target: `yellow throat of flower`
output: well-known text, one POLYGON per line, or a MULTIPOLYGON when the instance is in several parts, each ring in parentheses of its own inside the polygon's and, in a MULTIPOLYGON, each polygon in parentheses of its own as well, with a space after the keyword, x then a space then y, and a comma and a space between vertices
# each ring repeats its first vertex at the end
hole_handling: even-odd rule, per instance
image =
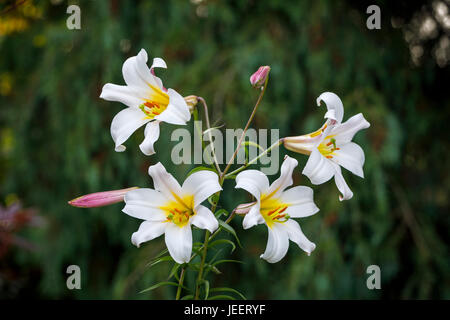
POLYGON ((188 223, 190 218, 196 214, 194 207, 194 196, 186 196, 182 198, 176 197, 176 200, 172 200, 168 202, 163 206, 159 207, 166 213, 166 222, 171 222, 175 224, 179 227, 184 227, 188 223))
POLYGON ((332 159, 335 154, 334 151, 339 150, 341 149, 337 147, 336 146, 336 141, 333 137, 335 136, 327 136, 323 141, 318 147, 319 152, 324 156, 329 159, 332 159))
POLYGON ((168 94, 164 92, 159 88, 149 84, 149 86, 151 89, 151 93, 149 97, 144 99, 145 102, 138 107, 145 113, 146 118, 152 119, 156 116, 162 113, 167 107, 169 103, 169 98, 168 94))
POLYGON ((285 212, 289 205, 284 203, 277 199, 275 199, 262 195, 261 199, 261 203, 260 212, 269 228, 272 228, 275 223, 283 223, 287 221, 290 217, 285 212))

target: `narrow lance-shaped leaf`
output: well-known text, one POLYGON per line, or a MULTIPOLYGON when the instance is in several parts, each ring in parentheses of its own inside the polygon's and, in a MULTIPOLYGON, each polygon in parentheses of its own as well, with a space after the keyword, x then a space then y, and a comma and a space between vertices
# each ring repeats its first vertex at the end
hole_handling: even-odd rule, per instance
POLYGON ((229 225, 223 221, 219 220, 219 224, 221 228, 222 228, 233 235, 235 237, 238 244, 241 249, 242 247, 242 246, 238 237, 234 229, 229 225))

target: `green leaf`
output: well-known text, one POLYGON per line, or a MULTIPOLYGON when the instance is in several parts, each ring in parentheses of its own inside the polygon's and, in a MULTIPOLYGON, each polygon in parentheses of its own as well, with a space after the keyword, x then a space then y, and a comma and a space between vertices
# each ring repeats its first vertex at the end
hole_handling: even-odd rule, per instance
POLYGON ((238 244, 241 249, 242 247, 242 246, 236 233, 234 229, 229 225, 223 221, 219 220, 219 224, 221 228, 226 230, 226 231, 230 233, 235 237, 238 244))
POLYGON ((193 247, 192 250, 193 252, 199 255, 201 255, 202 251, 201 253, 201 247, 193 247))
POLYGON ((199 248, 203 246, 203 243, 201 242, 194 242, 193 245, 193 247, 198 248, 199 248))
POLYGON ((241 145, 245 147, 252 146, 254 146, 258 148, 263 152, 265 151, 265 149, 257 143, 253 141, 244 141, 241 145))
POLYGON ((195 271, 199 271, 200 267, 200 263, 196 262, 198 263, 190 263, 188 264, 190 268, 191 268, 195 271))
POLYGON ((223 260, 219 260, 213 263, 212 266, 215 266, 222 263, 228 263, 226 262, 233 263, 238 263, 243 264, 243 262, 238 260, 224 259, 223 260))
POLYGON ((209 300, 237 300, 233 297, 228 295, 215 295, 217 296, 213 296, 208 299, 209 300))
MULTIPOLYGON (((158 288, 162 286, 164 286, 169 285, 178 287, 179 285, 178 283, 172 282, 161 282, 152 286, 141 291, 139 292, 142 293, 147 292, 158 288)), ((184 289, 189 291, 188 287, 180 286, 184 289)))
POLYGON ((228 211, 224 209, 222 209, 218 210, 215 214, 215 216, 218 220, 222 215, 228 216, 229 214, 229 212, 228 211))
POLYGON ((240 296, 243 300, 247 300, 247 299, 243 294, 236 290, 231 288, 225 287, 217 287, 219 288, 214 288, 210 289, 210 292, 231 292, 235 293, 240 296))
POLYGON ((159 253, 151 260, 150 261, 148 264, 151 264, 151 262, 156 260, 161 257, 167 254, 168 253, 168 249, 165 249, 163 250, 159 253))
POLYGON ((215 126, 205 130, 203 133, 203 135, 205 135, 210 131, 217 129, 219 129, 225 126, 225 124, 223 124, 219 126, 215 126))
POLYGON ((196 172, 204 170, 216 172, 214 173, 217 173, 216 170, 210 167, 200 166, 194 168, 190 171, 189 172, 186 177, 187 177, 196 172))
POLYGON ((209 243, 208 246, 208 248, 211 248, 217 245, 222 244, 230 244, 232 246, 231 253, 236 249, 236 245, 231 240, 227 239, 220 239, 209 243))
POLYGON ((168 277, 167 280, 169 280, 176 274, 178 270, 181 265, 177 263, 175 263, 171 270, 171 272, 170 272, 168 277))
POLYGON ((211 264, 216 259, 223 249, 219 249, 211 259, 208 263, 211 264))
POLYGON ((210 289, 209 291, 210 286, 209 285, 209 281, 202 279, 199 283, 200 285, 204 285, 205 287, 205 300, 208 300, 209 293, 210 289))
POLYGON ((213 266, 211 266, 210 270, 211 268, 211 272, 212 271, 216 274, 222 274, 222 273, 217 267, 213 266))
POLYGON ((213 206, 218 204, 217 203, 219 199, 219 193, 216 193, 212 195, 208 198, 208 202, 213 206))
POLYGON ((190 294, 190 295, 183 296, 180 300, 192 300, 194 299, 194 295, 190 294))
POLYGON ((158 259, 154 260, 146 265, 150 268, 162 262, 171 261, 173 261, 173 258, 170 256, 166 256, 162 257, 158 259))

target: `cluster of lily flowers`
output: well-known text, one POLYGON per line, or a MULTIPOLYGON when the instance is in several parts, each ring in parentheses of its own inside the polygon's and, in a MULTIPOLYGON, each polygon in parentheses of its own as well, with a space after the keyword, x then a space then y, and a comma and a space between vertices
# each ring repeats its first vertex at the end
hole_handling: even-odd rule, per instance
MULTIPOLYGON (((148 172, 153 181, 154 188, 134 188, 94 193, 69 201, 71 205, 79 207, 97 207, 124 201, 125 205, 122 211, 130 216, 143 220, 138 230, 131 235, 131 242, 138 247, 143 243, 164 235, 169 254, 178 264, 189 263, 192 252, 192 225, 213 232, 220 226, 213 212, 202 203, 214 194, 222 190, 222 182, 217 172, 206 170, 197 171, 188 176, 181 186, 160 162, 149 167, 148 172)), ((144 48, 136 56, 127 59, 123 65, 122 72, 126 85, 107 84, 103 87, 100 98, 121 103, 127 106, 115 116, 111 125, 111 135, 115 143, 115 151, 120 152, 125 150, 124 142, 137 130, 145 124, 144 139, 139 147, 145 155, 155 154, 154 144, 159 138, 159 126, 163 123, 186 125, 197 102, 196 96, 184 97, 172 89, 166 89, 153 69, 168 67, 162 58, 154 58, 150 69, 147 64, 148 57, 144 48)), ((309 255, 315 248, 315 244, 306 237, 295 219, 311 216, 320 211, 313 199, 313 189, 306 186, 293 186, 292 175, 299 162, 287 155, 282 164, 279 177, 271 184, 265 174, 258 170, 245 170, 236 175, 236 188, 244 189, 254 197, 255 201, 237 206, 234 212, 243 216, 243 228, 247 229, 263 223, 268 227, 268 240, 266 248, 261 258, 271 263, 279 262, 287 253, 290 239, 309 255)), ((344 110, 342 102, 336 94, 326 91, 317 98, 317 105, 326 104, 325 122, 321 128, 310 134, 283 138, 279 141, 286 149, 310 156, 302 172, 315 185, 323 184, 334 177, 341 201, 351 199, 354 195, 342 175, 341 167, 363 178, 364 153, 361 147, 351 140, 357 132, 370 126, 362 114, 356 114, 343 123, 344 110)), ((249 78, 255 88, 263 89, 271 67, 263 66, 249 78)))

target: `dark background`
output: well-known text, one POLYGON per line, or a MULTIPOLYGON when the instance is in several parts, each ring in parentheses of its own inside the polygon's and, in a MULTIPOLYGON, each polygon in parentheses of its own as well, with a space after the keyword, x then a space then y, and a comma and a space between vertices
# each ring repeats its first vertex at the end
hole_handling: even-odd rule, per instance
MULTIPOLYGON (((250 299, 448 299, 450 295, 448 236, 449 151, 448 128, 450 123, 448 102, 450 49, 450 10, 448 1, 280 1, 270 0, 248 1, 29 1, 0 1, 0 199, 4 208, 20 201, 25 210, 16 210, 15 226, 0 225, 0 298, 103 299, 165 299, 174 297, 174 287, 166 287, 142 294, 138 291, 166 278, 171 266, 165 262, 151 268, 145 266, 165 245, 162 237, 136 249, 129 239, 140 221, 123 214, 121 204, 95 209, 77 209, 66 204, 68 200, 83 194, 132 186, 149 187, 148 166, 160 161, 181 181, 192 167, 170 165, 170 133, 176 126, 164 125, 153 157, 143 156, 138 147, 143 137, 143 128, 128 140, 126 153, 115 153, 109 127, 113 117, 124 106, 99 99, 102 86, 107 82, 123 84, 121 70, 124 60, 145 48, 151 57, 164 57, 169 68, 158 72, 167 87, 172 87, 185 96, 192 94, 203 96, 209 104, 212 121, 230 128, 243 128, 258 94, 249 84, 249 76, 261 65, 270 65, 272 69, 268 88, 252 128, 280 128, 280 136, 297 135, 313 131, 322 124, 325 109, 316 107, 314 99, 326 90, 340 95, 345 107, 344 120, 361 111, 371 124, 370 128, 357 134, 355 140, 365 150, 364 180, 344 171, 344 176, 355 195, 350 201, 339 202, 337 189, 333 181, 314 187, 315 201, 322 211, 311 217, 300 221, 303 231, 318 246, 310 258, 292 244, 285 259, 274 265, 258 259, 266 246, 267 232, 263 225, 243 231, 240 217, 232 221, 243 245, 230 258, 242 260, 244 264, 226 265, 221 274, 208 279, 216 286, 229 286, 241 291, 250 299), (82 290, 66 289, 66 267, 72 264, 80 265, 82 272, 82 290), (373 263, 381 267, 382 290, 368 290, 366 268, 373 263), (68 30, 66 9, 70 3, 81 7, 81 30, 68 30), (381 30, 368 30, 366 8, 375 3, 381 7, 381 30)), ((244 191, 233 191, 234 182, 226 180, 222 205, 229 210, 248 199, 244 191)), ((295 184, 312 185, 300 172, 308 158, 281 149, 280 158, 286 153, 298 159, 300 169, 295 171, 295 184)), ((187 284, 192 285, 195 274, 187 275, 187 284)))

